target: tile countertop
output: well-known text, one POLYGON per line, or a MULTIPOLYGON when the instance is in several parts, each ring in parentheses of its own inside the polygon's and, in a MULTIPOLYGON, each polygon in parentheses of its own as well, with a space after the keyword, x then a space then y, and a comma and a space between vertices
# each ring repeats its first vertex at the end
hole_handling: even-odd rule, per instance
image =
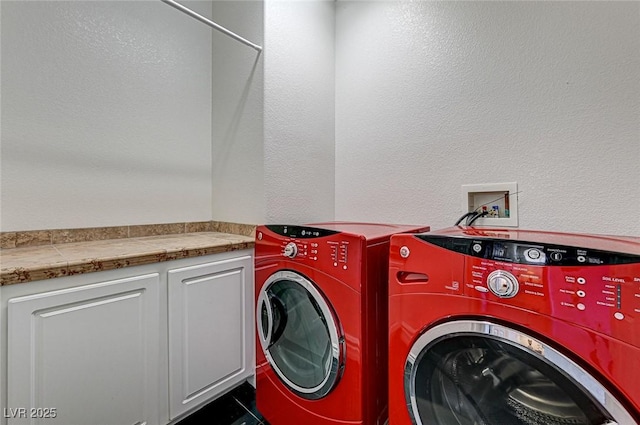
POLYGON ((254 236, 217 231, 200 231, 190 233, 166 234, 142 237, 132 237, 64 243, 55 243, 33 246, 0 249, 0 286, 93 272, 199 256, 244 249, 254 248, 254 236))

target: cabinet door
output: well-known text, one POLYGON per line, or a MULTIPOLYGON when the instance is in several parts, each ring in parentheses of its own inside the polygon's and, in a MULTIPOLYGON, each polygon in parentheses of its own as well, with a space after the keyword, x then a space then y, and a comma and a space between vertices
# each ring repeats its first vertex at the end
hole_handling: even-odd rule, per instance
POLYGON ((253 374, 252 352, 254 344, 253 325, 253 264, 251 255, 168 271, 169 330, 170 418, 174 419, 189 410, 211 399, 246 379, 253 374))
POLYGON ((8 406, 4 412, 9 424, 120 425, 138 424, 150 425, 158 423, 159 318, 159 275, 155 273, 128 278, 108 281, 66 289, 13 298, 8 301, 8 406))

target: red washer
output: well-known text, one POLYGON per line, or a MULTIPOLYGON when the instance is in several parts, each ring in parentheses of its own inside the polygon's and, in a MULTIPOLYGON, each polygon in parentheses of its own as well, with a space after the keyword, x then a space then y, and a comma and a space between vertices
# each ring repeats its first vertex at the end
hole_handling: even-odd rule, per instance
POLYGON ((256 231, 255 264, 257 340, 256 359, 256 390, 257 408, 271 425, 383 424, 387 417, 387 287, 389 240, 393 233, 429 231, 429 227, 419 226, 332 222, 299 226, 289 225, 259 226, 256 231))
POLYGON ((522 424, 527 425, 576 424, 601 425, 606 424, 635 425, 640 419, 640 239, 497 229, 481 229, 457 227, 431 233, 392 236, 390 249, 389 290, 389 409, 390 425, 522 424))

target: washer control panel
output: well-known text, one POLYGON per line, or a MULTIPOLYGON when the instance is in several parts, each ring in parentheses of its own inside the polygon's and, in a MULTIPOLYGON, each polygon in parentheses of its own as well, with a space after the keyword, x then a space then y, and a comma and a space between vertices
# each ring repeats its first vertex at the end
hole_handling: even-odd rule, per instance
POLYGON ((465 262, 465 286, 473 293, 489 293, 500 299, 518 299, 534 297, 545 297, 547 293, 547 286, 545 282, 545 274, 541 268, 525 264, 518 264, 472 258, 468 258, 465 262))
MULTIPOLYGON (((636 324, 640 319, 640 253, 640 245, 631 246, 631 253, 512 240, 499 240, 486 238, 458 237, 422 234, 415 237, 429 243, 417 253, 418 247, 410 246, 413 255, 419 255, 423 258, 444 258, 443 247, 451 256, 458 252, 464 260, 463 272, 461 277, 464 296, 505 304, 585 325, 607 334, 626 335, 627 340, 636 341, 640 347, 640 336, 636 324)), ((436 267, 443 267, 436 261, 429 261, 421 272, 428 274, 436 267)), ((629 248, 628 241, 622 246, 629 248)), ((437 290, 432 286, 431 292, 437 290)))
POLYGON ((517 295, 519 290, 519 281, 514 275, 507 271, 501 270, 495 270, 489 274, 486 280, 488 289, 497 296, 503 298, 511 298, 517 295))
POLYGON ((478 258, 509 263, 555 266, 594 266, 628 264, 638 264, 640 256, 633 254, 552 244, 543 244, 535 242, 482 238, 456 237, 425 233, 416 236, 430 243, 452 251, 478 258))

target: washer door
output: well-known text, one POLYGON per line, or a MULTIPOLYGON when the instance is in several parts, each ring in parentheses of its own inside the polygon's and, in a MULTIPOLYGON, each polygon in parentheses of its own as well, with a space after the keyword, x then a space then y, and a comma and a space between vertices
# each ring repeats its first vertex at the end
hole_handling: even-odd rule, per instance
POLYGON ((410 415, 414 424, 435 425, 609 425, 628 425, 637 423, 619 401, 591 375, 567 357, 531 336, 507 327, 484 321, 461 320, 435 326, 420 336, 411 349, 405 364, 405 394, 410 415))
POLYGON ((290 271, 279 271, 270 276, 263 285, 258 297, 256 315, 258 336, 267 359, 279 378, 292 392, 306 399, 318 399, 327 395, 336 385, 344 370, 345 350, 344 336, 336 316, 325 298, 312 282, 300 274, 290 271))

